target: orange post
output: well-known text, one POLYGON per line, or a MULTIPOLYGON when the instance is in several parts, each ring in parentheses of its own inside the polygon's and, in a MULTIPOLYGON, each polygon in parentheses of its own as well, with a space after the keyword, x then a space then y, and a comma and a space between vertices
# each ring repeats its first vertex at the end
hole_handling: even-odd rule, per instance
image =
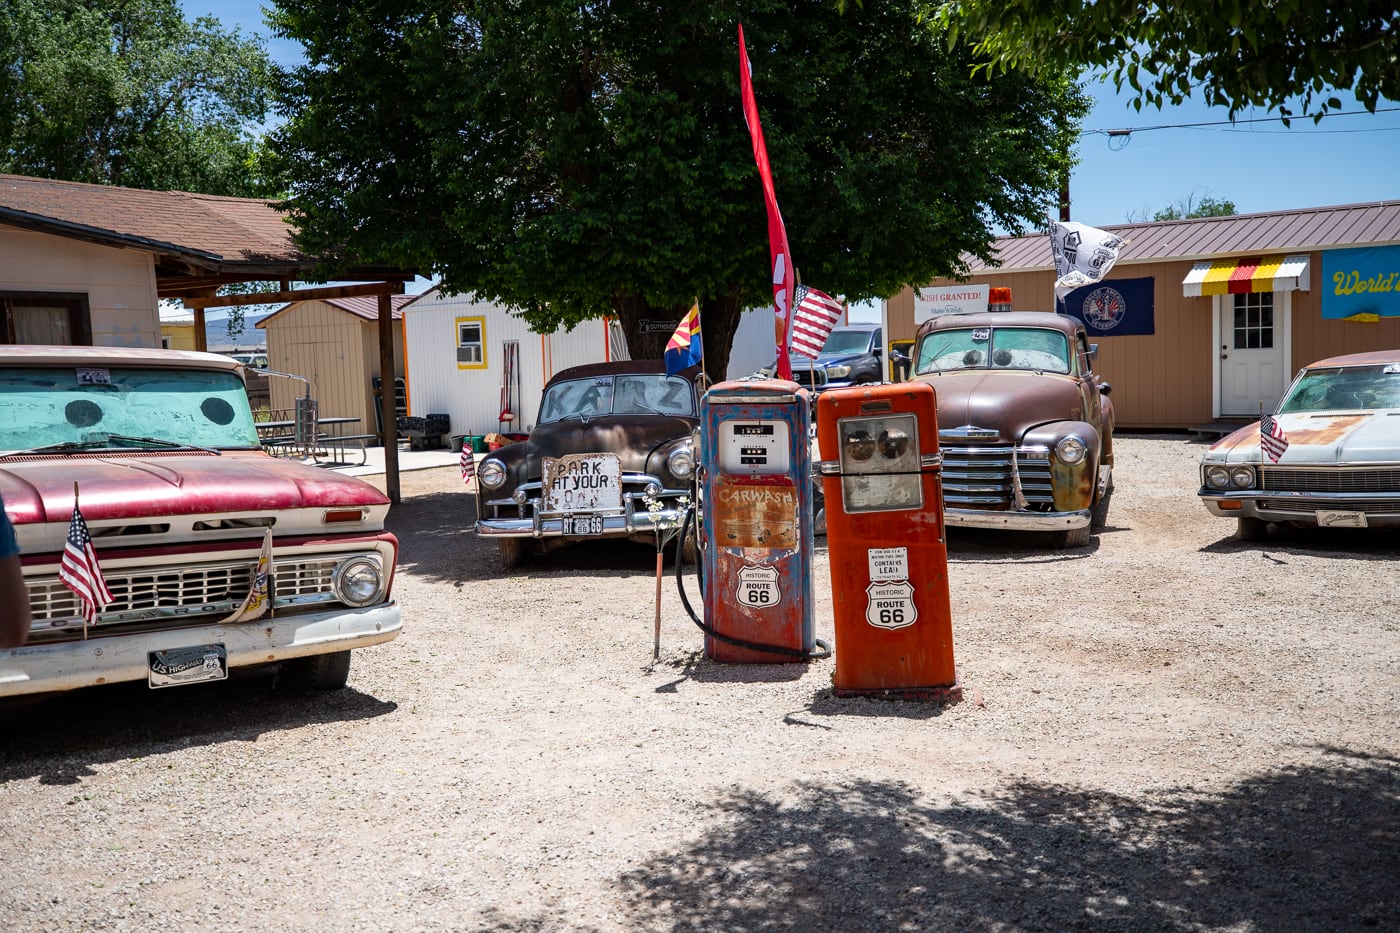
POLYGON ((942 507, 935 394, 932 387, 920 382, 826 390, 818 399, 818 445, 827 519, 827 537, 835 621, 835 692, 839 697, 868 695, 948 701, 960 699, 961 691, 954 664, 946 546, 942 507))

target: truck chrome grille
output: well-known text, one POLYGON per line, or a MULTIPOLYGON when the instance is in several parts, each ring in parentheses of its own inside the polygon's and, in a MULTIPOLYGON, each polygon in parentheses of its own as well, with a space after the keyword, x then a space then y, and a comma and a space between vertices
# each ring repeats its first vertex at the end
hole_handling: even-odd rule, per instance
POLYGON ((1266 490, 1275 491, 1337 493, 1400 492, 1400 468, 1369 468, 1363 469, 1327 468, 1315 469, 1287 468, 1264 465, 1261 470, 1261 487, 1266 490))
MULTIPOLYGON (((155 621, 184 620, 205 622, 229 615, 247 596, 251 586, 254 561, 233 561, 169 568, 117 568, 103 573, 114 600, 99 615, 95 626, 155 621)), ((273 562, 274 609, 316 601, 332 601, 331 580, 340 557, 273 562)), ((36 634, 81 622, 81 606, 76 595, 57 576, 36 578, 26 581, 36 634)))
POLYGON ((1015 500, 1014 470, 1019 476, 1022 494, 1028 506, 1035 508, 1049 508, 1053 502, 1053 489, 1048 459, 1041 450, 1020 450, 1012 445, 968 436, 976 429, 940 432, 940 450, 943 458, 941 477, 945 504, 953 507, 998 510, 1011 510, 1015 500))

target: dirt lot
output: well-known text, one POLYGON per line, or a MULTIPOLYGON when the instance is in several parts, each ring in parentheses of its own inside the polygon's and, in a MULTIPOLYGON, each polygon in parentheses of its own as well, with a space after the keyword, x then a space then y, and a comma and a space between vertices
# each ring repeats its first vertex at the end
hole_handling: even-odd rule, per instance
MULTIPOLYGON (((403 474, 404 502, 389 519, 404 544, 396 589, 407 620, 401 639, 357 654, 347 691, 305 694, 262 671, 219 684, 153 692, 140 685, 96 689, 7 714, 0 757, 1 917, 7 930, 943 930, 1315 930, 1400 928, 1400 536, 1372 532, 1292 533, 1246 546, 1194 499, 1200 445, 1181 437, 1123 437, 1110 525, 1089 550, 1058 552, 1037 541, 951 532, 950 567, 957 662, 968 700, 951 708, 831 697, 831 663, 725 667, 708 662, 669 581, 664 592, 663 660, 651 665, 653 552, 627 545, 570 550, 503 577, 493 549, 468 532, 472 506, 452 468, 403 474)), ((824 549, 817 557, 817 636, 833 638, 824 549)))

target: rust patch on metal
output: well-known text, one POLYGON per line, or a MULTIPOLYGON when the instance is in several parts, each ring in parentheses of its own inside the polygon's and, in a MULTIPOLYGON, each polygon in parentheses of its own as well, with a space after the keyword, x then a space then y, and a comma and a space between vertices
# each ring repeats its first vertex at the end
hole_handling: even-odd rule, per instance
MULTIPOLYGON (((1309 425, 1317 424, 1306 428, 1295 428, 1288 431, 1288 438, 1291 443, 1306 445, 1329 445, 1341 440, 1358 428, 1372 416, 1366 415, 1346 415, 1322 419, 1310 419, 1309 425)), ((1256 442, 1259 435, 1256 430, 1256 442)))
POLYGON ((789 486, 721 484, 716 488, 716 532, 718 545, 725 547, 794 549, 798 546, 798 510, 797 489, 789 486))

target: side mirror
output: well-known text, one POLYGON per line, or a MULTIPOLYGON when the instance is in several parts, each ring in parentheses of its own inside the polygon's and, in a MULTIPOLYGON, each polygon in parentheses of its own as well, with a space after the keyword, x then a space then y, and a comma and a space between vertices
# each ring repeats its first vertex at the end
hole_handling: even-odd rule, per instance
POLYGON ((910 357, 897 349, 891 349, 890 354, 891 361, 897 363, 907 363, 911 361, 910 357))
POLYGON ((1112 390, 1111 384, 1107 382, 1101 382, 1098 387, 1100 394, 1106 396, 1110 394, 1112 390))
POLYGON ((1097 343, 1089 344, 1089 360, 1096 360, 1098 355, 1098 350, 1099 346, 1097 343))
POLYGON ((871 353, 877 357, 881 357, 883 353, 883 349, 879 346, 872 347, 871 353))

